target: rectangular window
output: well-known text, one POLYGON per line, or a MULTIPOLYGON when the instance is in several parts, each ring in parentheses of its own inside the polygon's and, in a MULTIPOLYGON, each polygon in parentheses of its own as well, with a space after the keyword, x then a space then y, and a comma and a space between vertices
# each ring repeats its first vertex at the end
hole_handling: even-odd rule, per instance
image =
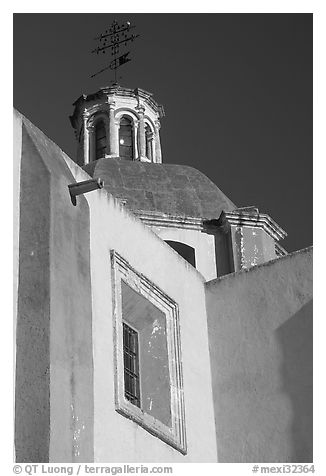
POLYGON ((115 403, 117 412, 138 424, 153 435, 159 438, 183 454, 187 454, 181 352, 178 305, 156 285, 142 274, 133 269, 128 262, 115 252, 111 250, 111 259, 113 278, 113 294, 115 377, 115 403))
POLYGON ((123 342, 124 364, 124 375, 125 393, 125 397, 132 403, 140 408, 139 374, 139 359, 138 336, 138 332, 133 329, 125 323, 123 323, 123 342))

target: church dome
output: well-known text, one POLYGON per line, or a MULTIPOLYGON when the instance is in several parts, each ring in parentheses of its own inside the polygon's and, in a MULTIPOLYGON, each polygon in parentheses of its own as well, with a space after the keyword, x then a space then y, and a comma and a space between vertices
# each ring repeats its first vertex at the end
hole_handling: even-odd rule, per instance
POLYGON ((82 167, 92 178, 101 178, 104 182, 104 188, 111 194, 125 203, 127 208, 133 211, 158 212, 175 216, 199 217, 208 219, 218 217, 222 211, 233 211, 237 206, 229 200, 217 186, 202 173, 193 167, 181 165, 149 163, 137 161, 132 161, 116 158, 105 158, 94 161, 82 167))

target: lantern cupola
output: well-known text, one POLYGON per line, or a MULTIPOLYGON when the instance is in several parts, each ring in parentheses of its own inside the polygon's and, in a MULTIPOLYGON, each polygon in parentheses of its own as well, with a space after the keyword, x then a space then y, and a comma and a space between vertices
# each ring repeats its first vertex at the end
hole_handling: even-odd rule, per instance
POLYGON ((73 127, 78 144, 76 162, 82 166, 99 159, 119 158, 134 161, 161 163, 162 159, 160 139, 160 120, 164 115, 164 108, 154 101, 151 93, 141 89, 128 89, 115 84, 109 87, 102 88, 94 94, 83 95, 77 99, 74 104, 75 108, 70 120, 73 127))

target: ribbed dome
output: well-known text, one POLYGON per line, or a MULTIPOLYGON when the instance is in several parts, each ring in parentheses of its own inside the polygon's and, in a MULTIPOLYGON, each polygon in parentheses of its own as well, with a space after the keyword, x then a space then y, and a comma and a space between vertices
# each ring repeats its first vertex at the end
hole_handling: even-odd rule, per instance
POLYGON ((106 158, 95 161, 82 168, 93 178, 100 178, 104 180, 104 188, 115 197, 126 201, 126 205, 130 210, 139 211, 159 212, 171 215, 208 218, 217 218, 222 211, 232 211, 237 207, 221 192, 217 186, 202 173, 194 168, 182 165, 149 163, 119 159, 106 158))

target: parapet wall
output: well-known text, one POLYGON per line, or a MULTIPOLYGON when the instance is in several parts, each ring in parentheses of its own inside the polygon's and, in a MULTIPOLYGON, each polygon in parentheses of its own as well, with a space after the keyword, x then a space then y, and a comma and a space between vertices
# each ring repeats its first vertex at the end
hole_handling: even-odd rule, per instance
POLYGON ((313 457, 312 448, 312 306, 312 249, 308 248, 256 267, 211 281, 206 284, 206 295, 217 441, 219 462, 311 462, 313 457))

